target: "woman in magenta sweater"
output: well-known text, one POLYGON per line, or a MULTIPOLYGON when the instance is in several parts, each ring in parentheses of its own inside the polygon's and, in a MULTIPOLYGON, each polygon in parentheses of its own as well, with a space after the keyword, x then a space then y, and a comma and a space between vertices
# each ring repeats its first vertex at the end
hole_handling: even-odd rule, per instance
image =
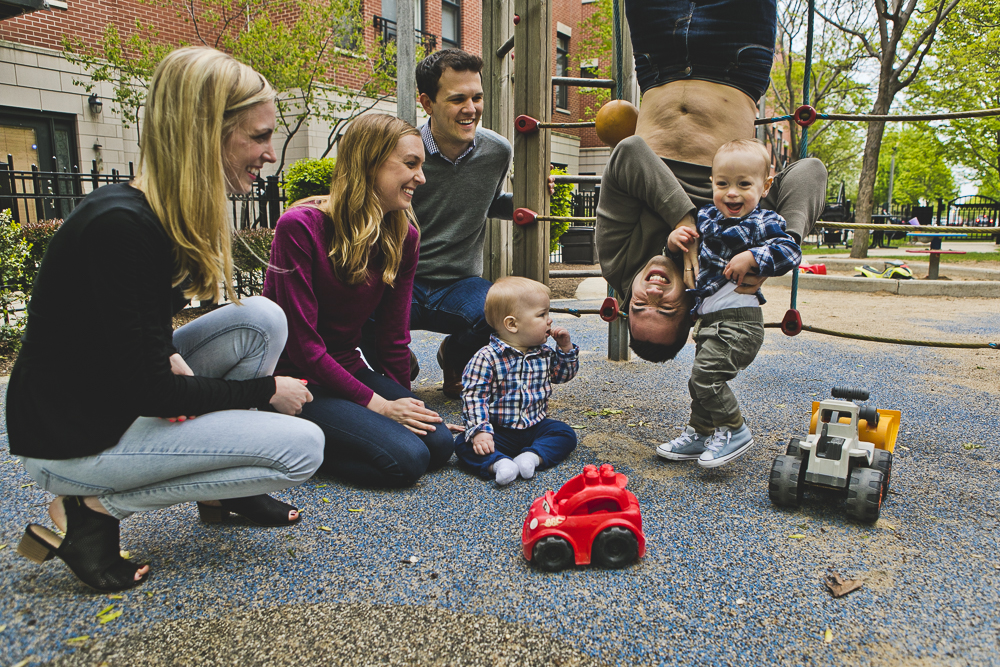
POLYGON ((406 486, 417 480, 425 472, 445 464, 453 453, 453 439, 441 417, 429 409, 409 391, 409 322, 412 287, 419 253, 419 234, 410 203, 415 188, 425 182, 422 170, 424 150, 419 132, 406 122, 384 114, 370 114, 355 119, 340 142, 330 196, 298 201, 281 216, 276 227, 263 294, 280 305, 288 317, 289 337, 278 364, 278 372, 307 380, 315 400, 303 407, 301 416, 319 425, 326 435, 324 470, 353 483, 368 486, 406 486), (359 352, 363 326, 371 317, 375 322, 373 343, 384 373, 369 370, 359 352))

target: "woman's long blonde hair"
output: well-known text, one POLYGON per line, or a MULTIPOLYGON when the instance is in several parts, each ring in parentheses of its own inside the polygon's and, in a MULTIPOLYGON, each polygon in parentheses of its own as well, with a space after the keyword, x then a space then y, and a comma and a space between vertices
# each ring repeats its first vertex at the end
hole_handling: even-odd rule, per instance
POLYGON ((392 288, 399 269, 409 225, 418 226, 411 206, 405 210, 383 213, 375 187, 378 172, 396 148, 400 138, 410 135, 420 136, 419 132, 406 121, 384 114, 365 114, 354 120, 339 143, 337 158, 332 177, 331 192, 328 198, 313 199, 309 203, 323 211, 329 217, 332 230, 329 254, 336 277, 351 286, 366 282, 371 248, 377 243, 383 255, 382 281, 392 288))
POLYGON ((260 74, 226 54, 207 47, 186 47, 170 52, 156 68, 147 94, 139 168, 135 184, 144 194, 174 245, 176 272, 172 280, 175 286, 189 279, 184 296, 217 301, 221 282, 230 301, 239 302, 232 288, 231 225, 228 213, 227 189, 222 153, 224 142, 244 122, 251 107, 275 100, 275 91, 260 74))

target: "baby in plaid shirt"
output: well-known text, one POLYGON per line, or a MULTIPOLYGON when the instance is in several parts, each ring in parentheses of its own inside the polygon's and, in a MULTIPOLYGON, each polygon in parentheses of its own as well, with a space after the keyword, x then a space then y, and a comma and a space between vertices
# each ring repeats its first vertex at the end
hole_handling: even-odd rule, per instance
POLYGON ((691 315, 698 317, 692 333, 696 343, 695 361, 688 387, 692 400, 689 424, 679 437, 656 448, 658 456, 670 460, 696 459, 702 467, 718 467, 740 457, 754 444, 753 437, 742 416, 736 397, 727 383, 752 363, 765 338, 760 304, 765 303, 759 288, 754 295, 736 292, 748 273, 768 277, 796 270, 801 260, 801 247, 785 232, 785 220, 775 212, 757 206, 771 185, 769 152, 755 140, 736 140, 723 145, 715 155, 712 168, 713 205, 704 206, 698 213, 697 230, 679 225, 668 235, 667 248, 672 252, 697 252, 698 262, 693 262, 698 280, 688 292, 692 299, 691 315))
POLYGON ((568 383, 579 371, 579 348, 571 342, 569 333, 564 327, 553 327, 549 311, 549 289, 541 283, 522 277, 505 277, 497 281, 488 291, 484 308, 486 320, 495 332, 488 343, 475 354, 466 366, 462 380, 462 415, 467 429, 456 438, 456 453, 461 462, 485 478, 493 478, 500 487, 509 484, 519 476, 530 480, 536 470, 556 465, 567 457, 578 443, 575 431, 565 423, 545 417, 553 383, 568 383), (544 344, 550 335, 558 343, 557 351, 544 344))

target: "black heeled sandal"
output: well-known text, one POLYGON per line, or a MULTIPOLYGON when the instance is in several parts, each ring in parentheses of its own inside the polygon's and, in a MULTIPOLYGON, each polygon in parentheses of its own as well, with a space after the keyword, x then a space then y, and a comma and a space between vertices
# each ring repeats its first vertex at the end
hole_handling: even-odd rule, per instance
POLYGON ((207 505, 201 502, 197 503, 201 521, 208 523, 220 523, 231 513, 242 516, 252 523, 264 527, 282 527, 294 525, 300 521, 302 514, 298 508, 275 499, 265 494, 253 496, 220 500, 221 506, 207 505), (293 510, 299 513, 293 521, 288 519, 289 512, 293 510))
POLYGON ((67 528, 65 537, 61 538, 52 531, 37 524, 28 524, 16 551, 33 562, 40 564, 55 557, 60 558, 83 583, 100 592, 115 592, 132 588, 146 581, 148 573, 136 581, 135 574, 144 565, 131 563, 121 557, 119 523, 115 517, 97 512, 86 506, 81 497, 69 496, 63 498, 63 505, 66 516, 67 528))

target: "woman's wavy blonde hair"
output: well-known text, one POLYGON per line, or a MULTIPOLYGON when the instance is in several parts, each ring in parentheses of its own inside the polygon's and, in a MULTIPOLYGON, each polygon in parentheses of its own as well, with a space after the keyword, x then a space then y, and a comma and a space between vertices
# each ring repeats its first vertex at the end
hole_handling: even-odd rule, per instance
POLYGON ((221 283, 230 301, 240 303, 232 287, 231 224, 228 213, 227 188, 222 152, 224 144, 231 134, 244 123, 251 107, 275 100, 275 91, 260 74, 226 54, 207 47, 187 47, 173 51, 163 59, 154 72, 146 99, 139 168, 135 184, 144 194, 174 245, 176 271, 173 278, 174 287, 188 279, 184 296, 207 300, 218 300, 221 283))
POLYGON ((329 196, 304 200, 293 205, 311 205, 323 211, 329 217, 332 231, 329 254, 336 278, 352 286, 366 282, 371 248, 377 243, 383 256, 382 281, 392 288, 402 260, 403 247, 410 225, 418 226, 412 207, 399 211, 383 213, 376 188, 376 179, 381 168, 396 148, 400 138, 410 135, 420 137, 420 133, 406 121, 384 114, 364 114, 354 120, 340 141, 329 196))

